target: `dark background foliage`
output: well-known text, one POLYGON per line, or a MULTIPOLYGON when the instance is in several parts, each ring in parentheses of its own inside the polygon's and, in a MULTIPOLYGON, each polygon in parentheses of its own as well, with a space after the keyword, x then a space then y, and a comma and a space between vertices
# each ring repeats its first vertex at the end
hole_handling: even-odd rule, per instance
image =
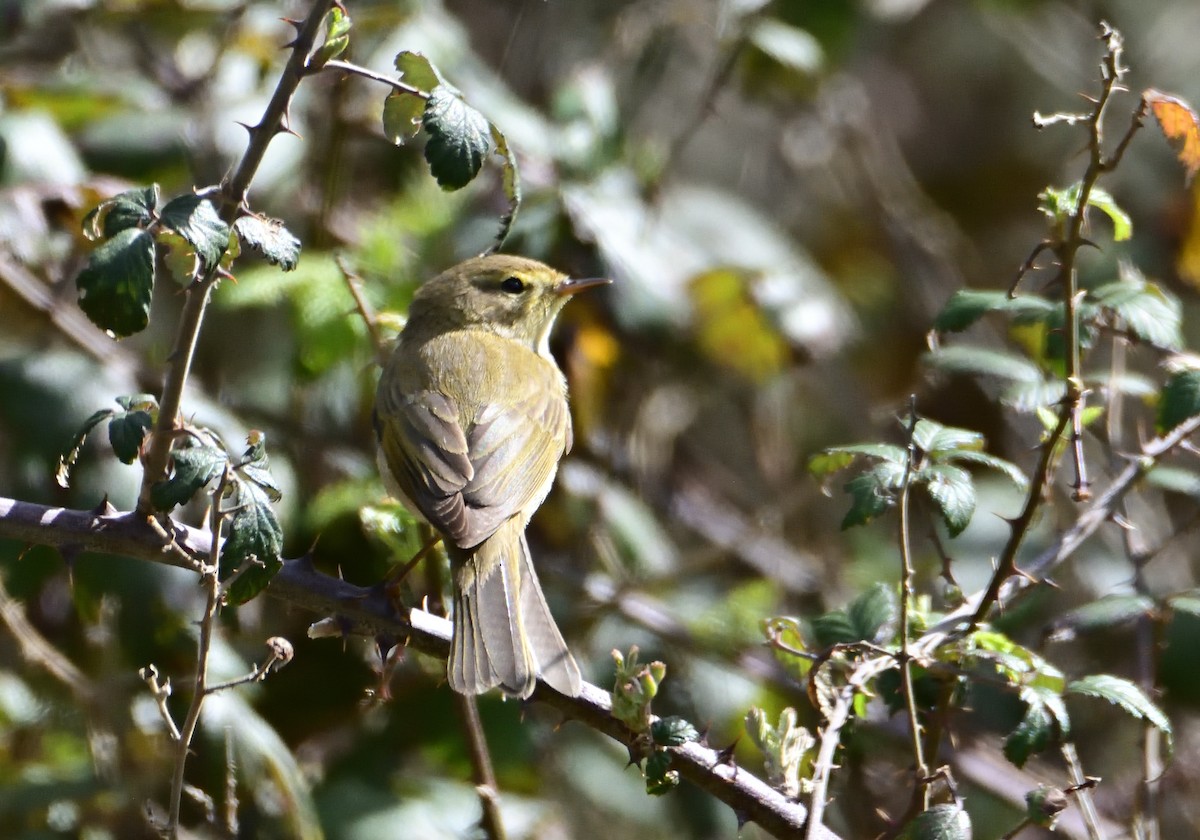
MULTIPOLYGON (((1041 424, 1002 405, 988 380, 933 372, 922 362, 932 318, 960 287, 1006 288, 1044 229, 1036 194, 1078 178, 1085 136, 1065 128, 1033 129, 1030 114, 1082 108, 1079 92, 1096 89, 1099 19, 1123 29, 1133 90, 1154 86, 1200 101, 1199 10, 1190 1, 1084 3, 921 0, 797 3, 362 0, 348 5, 355 22, 349 57, 385 74, 399 50, 423 51, 508 138, 520 161, 524 203, 506 250, 538 257, 576 276, 611 275, 616 284, 576 300, 562 317, 553 346, 571 382, 577 444, 530 535, 548 597, 589 681, 611 682, 611 649, 634 645, 669 668, 655 711, 685 716, 754 771, 762 760, 742 735, 746 709, 794 706, 811 729, 820 723, 803 690, 761 650, 763 617, 819 614, 898 574, 893 520, 843 533, 844 497, 826 498, 803 465, 821 447, 861 440, 900 440, 910 393, 925 416, 985 433, 990 451, 1030 470, 1041 424)), ((110 194, 156 181, 168 197, 219 181, 239 154, 277 79, 299 4, 224 0, 0 0, 0 495, 68 507, 133 506, 140 476, 95 439, 84 450, 70 491, 53 483, 58 455, 83 420, 121 394, 158 391, 182 296, 169 279, 157 283, 149 330, 114 343, 78 312, 73 281, 88 255, 80 219, 110 194)), ((283 219, 305 246, 292 273, 245 255, 215 294, 183 410, 236 447, 251 428, 267 432, 288 558, 311 550, 319 567, 365 585, 384 575, 399 539, 360 508, 384 502, 372 451, 373 350, 333 257, 343 253, 378 312, 400 314, 420 281, 487 246, 506 207, 496 165, 461 192, 444 193, 427 173, 419 143, 396 148, 381 133, 382 88, 328 71, 305 81, 289 115, 296 135, 276 137, 250 193, 254 208, 283 219)), ((222 615, 213 671, 233 676, 263 658, 266 636, 291 638, 296 661, 261 684, 212 698, 188 779, 213 795, 223 786, 226 729, 242 744, 241 820, 243 837, 424 838, 466 836, 477 815, 460 728, 435 662, 413 654, 384 668, 370 640, 307 639, 312 616, 261 598, 222 615)), ((0 542, 3 585, 78 675, 73 688, 31 663, 10 634, 0 634, 0 833, 13 838, 145 836, 142 804, 166 795, 162 722, 136 671, 148 663, 185 685, 195 652, 193 620, 201 598, 192 575, 140 562, 0 542)), ((621 748, 542 709, 486 698, 481 703, 513 837, 732 837, 738 829, 729 809, 690 787, 650 799, 621 748)), ((1123 257, 1182 298, 1187 344, 1196 344, 1194 192, 1184 188, 1169 146, 1145 131, 1105 187, 1133 217, 1134 237, 1082 258, 1085 281, 1111 281, 1123 257)), ((1071 675, 1102 671, 1137 678, 1139 648, 1123 626, 1067 642, 1042 641, 1042 630, 1065 610, 1131 585, 1115 528, 999 621, 1071 675)), ((1015 771, 997 753, 1022 711, 1014 696, 976 688, 947 748, 979 837, 997 837, 1019 820, 1026 789, 1065 778, 1053 754, 1015 771)), ((907 800, 902 719, 881 709, 850 729, 828 821, 849 837, 875 836, 907 800)), ((1159 698, 1176 726, 1176 754, 1165 779, 1164 837, 1197 833, 1197 619, 1183 614, 1164 626, 1159 698)), ((1138 724, 1101 704, 1074 715, 1076 739, 1106 818, 1127 825, 1139 772, 1138 724)), ((981 587, 1019 496, 1004 481, 980 479, 979 513, 964 535, 947 543, 964 590, 981 587)), ((1148 571, 1161 591, 1194 587, 1197 568, 1185 536, 1194 505, 1179 498, 1138 521, 1152 543, 1183 533, 1148 571)), ((935 545, 918 540, 918 588, 941 597, 935 545)), ((1035 534, 1034 549, 1072 514, 1050 509, 1035 534)), ((1128 423, 1152 436, 1153 407, 1132 405, 1128 423)), ((415 600, 437 585, 433 573, 413 582, 415 600)), ((979 328, 978 342, 1000 347, 1004 335, 979 328)))

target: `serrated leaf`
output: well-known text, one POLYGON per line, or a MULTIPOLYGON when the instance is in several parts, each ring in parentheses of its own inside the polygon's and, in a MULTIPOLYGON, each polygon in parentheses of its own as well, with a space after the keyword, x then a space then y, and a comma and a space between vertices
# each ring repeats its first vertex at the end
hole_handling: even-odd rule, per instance
POLYGON ((814 639, 820 649, 828 648, 836 644, 846 644, 861 641, 851 620, 847 613, 842 610, 832 610, 812 620, 811 625, 814 639))
POLYGON ((1138 270, 1124 263, 1121 270, 1122 280, 1093 289, 1092 296, 1102 309, 1112 314, 1115 327, 1125 329, 1135 337, 1156 347, 1169 350, 1176 350, 1182 348, 1182 309, 1179 300, 1156 284, 1147 282, 1138 270))
POLYGON ((349 43, 349 34, 352 27, 352 21, 349 15, 339 5, 335 5, 326 14, 324 21, 326 33, 324 41, 309 59, 307 69, 311 72, 323 67, 327 62, 341 54, 347 47, 349 43))
POLYGON ((1115 627, 1151 613, 1155 607, 1155 601, 1148 596, 1137 594, 1107 596, 1077 608, 1070 610, 1055 620, 1051 626, 1051 637, 1057 640, 1073 638, 1076 631, 1089 631, 1115 627))
POLYGON ((866 456, 903 465, 907 456, 906 448, 894 445, 881 443, 863 443, 828 448, 810 458, 808 465, 809 472, 819 480, 850 465, 857 456, 866 456))
POLYGON ((981 450, 987 444, 983 434, 971 430, 946 426, 939 426, 926 445, 921 446, 923 450, 935 457, 940 457, 950 453, 981 450))
POLYGON ((1160 433, 1168 432, 1193 416, 1200 413, 1200 370, 1184 369, 1173 374, 1164 387, 1160 398, 1157 425, 1160 433))
POLYGON ((1034 295, 1008 296, 1007 292, 990 290, 959 290, 950 299, 935 319, 933 329, 939 332, 958 332, 964 330, 989 312, 1003 312, 1012 314, 1016 320, 1046 319, 1060 307, 1058 303, 1034 295))
POLYGON ((1093 186, 1088 195, 1088 204, 1100 210, 1108 215, 1114 226, 1114 241, 1123 241, 1130 238, 1132 231, 1132 221, 1130 217, 1117 203, 1110 193, 1100 188, 1093 186))
POLYGON ((256 250, 271 263, 277 265, 284 271, 291 271, 296 268, 301 249, 301 242, 284 225, 282 221, 256 214, 240 216, 233 224, 240 240, 256 250))
POLYGON ((972 825, 968 814, 957 805, 946 803, 936 805, 921 813, 908 824, 901 835, 901 840, 972 840, 972 825))
POLYGON ((101 422, 115 414, 111 408, 95 411, 76 432, 67 448, 60 454, 58 465, 55 474, 56 481, 61 488, 69 488, 70 472, 76 462, 88 435, 101 422))
POLYGON ((223 450, 207 445, 195 445, 190 447, 174 449, 172 453, 173 472, 170 478, 155 484, 151 489, 151 501, 157 510, 168 511, 179 505, 185 504, 202 488, 222 474, 228 461, 228 456, 223 450))
POLYGON ((951 537, 955 537, 962 533, 970 522, 976 506, 976 492, 969 473, 959 467, 949 464, 932 464, 919 472, 917 481, 923 485, 936 505, 951 537))
POLYGON ((877 582, 853 600, 847 607, 847 617, 857 639, 873 643, 880 643, 891 635, 893 625, 897 617, 897 608, 896 597, 890 585, 882 582, 877 582))
POLYGON ((671 756, 665 751, 656 751, 646 759, 644 773, 647 794, 657 796, 665 795, 678 787, 679 779, 678 771, 671 770, 671 756))
POLYGON ((213 203, 207 198, 193 194, 186 194, 173 199, 164 206, 160 214, 162 224, 182 237, 192 246, 206 270, 217 265, 229 244, 230 229, 220 217, 213 203))
POLYGON ((431 172, 443 190, 456 190, 468 184, 476 175, 490 149, 490 124, 482 114, 464 101, 461 96, 445 85, 441 85, 432 92, 426 105, 423 117, 423 127, 428 137, 424 153, 431 172))
POLYGON ((385 98, 382 116, 383 131, 388 140, 397 145, 401 145, 416 136, 420 128, 427 100, 421 96, 406 92, 394 91, 385 98))
POLYGON ((153 219, 158 200, 158 186, 155 184, 148 187, 123 192, 103 202, 85 216, 82 223, 83 232, 88 239, 110 238, 123 230, 148 225, 153 219))
POLYGON ((897 477, 897 465, 887 462, 882 462, 870 470, 850 480, 844 487, 851 497, 851 506, 840 525, 843 530, 858 525, 866 524, 889 509, 895 502, 894 491, 902 480, 903 466, 899 466, 899 477, 897 477))
POLYGON ((115 414, 109 422, 108 433, 110 444, 117 458, 124 463, 131 464, 138 458, 145 436, 153 426, 153 418, 148 410, 134 410, 115 414))
POLYGON ((699 740, 700 736, 695 727, 684 718, 677 716, 670 716, 651 723, 651 735, 654 742, 662 746, 672 747, 699 740))
POLYGON ((1051 745, 1056 734, 1055 720, 1044 703, 1039 700, 1030 702, 1020 723, 1014 731, 1009 734, 1004 743, 1003 754, 1008 761, 1018 768, 1022 768, 1030 757, 1045 750, 1051 745))
POLYGON ((94 250, 86 266, 76 278, 80 307, 93 323, 119 337, 129 336, 145 328, 148 322, 154 279, 154 239, 149 233, 136 227, 121 231, 94 250))
POLYGON ((1014 464, 1006 460, 985 452, 961 449, 941 456, 947 462, 966 462, 990 468, 999 472, 1015 484, 1019 489, 1027 488, 1028 480, 1022 470, 1014 464))
POLYGON ((1038 367, 1027 359, 1010 353, 967 346, 954 346, 942 348, 925 356, 927 363, 937 369, 950 373, 959 373, 992 376, 1024 383, 1041 383, 1042 375, 1038 367))
POLYGON ((1167 717, 1143 692, 1137 685, 1125 679, 1106 674, 1089 675, 1067 685, 1067 693, 1096 697, 1118 706, 1135 718, 1146 721, 1160 730, 1166 739, 1169 751, 1172 747, 1173 733, 1170 721, 1167 717))
POLYGON ((428 93, 444 83, 435 66, 422 53, 411 51, 402 51, 395 56, 394 63, 395 68, 400 71, 400 79, 406 84, 428 93))
POLYGON ((233 498, 234 511, 228 522, 228 534, 221 551, 220 566, 222 580, 227 578, 254 557, 263 565, 249 568, 230 585, 227 594, 230 604, 241 604, 251 599, 264 589, 281 567, 282 532, 266 492, 256 484, 238 480, 233 498))
MULTIPOLYGON (((1032 382, 1015 382, 1004 389, 1001 395, 1002 403, 1022 413, 1033 411, 1041 412, 1041 409, 1061 402, 1065 394, 1065 381, 1058 379, 1053 380, 1040 380, 1032 382)), ((1047 428, 1052 429, 1056 424, 1053 420, 1047 428)), ((1057 417, 1051 412, 1052 417, 1057 417)))
POLYGON ((508 201, 508 209, 501 217, 499 230, 493 245, 493 251, 502 247, 513 227, 519 210, 521 199, 521 190, 516 158, 511 149, 505 136, 494 123, 489 123, 491 136, 496 153, 501 159, 501 184, 503 192, 508 201))

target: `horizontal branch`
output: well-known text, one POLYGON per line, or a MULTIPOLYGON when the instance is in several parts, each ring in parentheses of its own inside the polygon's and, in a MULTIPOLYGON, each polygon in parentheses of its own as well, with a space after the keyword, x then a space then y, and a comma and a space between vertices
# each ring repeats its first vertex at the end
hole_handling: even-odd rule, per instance
MULTIPOLYGON (((152 519, 135 512, 119 512, 107 505, 92 511, 56 508, 0 497, 0 539, 54 546, 71 558, 82 551, 123 556, 190 569, 203 561, 212 544, 209 532, 164 518, 152 519)), ((335 619, 341 632, 403 641, 408 647, 444 660, 449 655, 451 628, 449 621, 420 610, 400 611, 380 587, 364 588, 319 572, 308 558, 287 560, 266 591, 267 596, 335 619)), ((741 821, 752 821, 777 837, 797 836, 807 817, 807 809, 751 774, 723 760, 716 751, 699 743, 668 748, 674 768, 686 779, 730 806, 741 821)), ((570 698, 539 682, 533 698, 631 748, 639 736, 612 715, 609 691, 585 682, 580 697, 570 698)), ((822 840, 839 840, 836 834, 824 828, 816 834, 822 840)))

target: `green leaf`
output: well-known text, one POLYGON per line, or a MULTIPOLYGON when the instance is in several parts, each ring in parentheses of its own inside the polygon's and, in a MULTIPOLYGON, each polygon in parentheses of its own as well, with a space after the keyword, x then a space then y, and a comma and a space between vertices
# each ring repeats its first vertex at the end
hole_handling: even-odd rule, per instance
POLYGON ((443 82, 439 72, 422 53, 410 51, 402 51, 395 56, 394 63, 395 68, 400 71, 400 81, 427 93, 431 92, 443 82))
POLYGON ((424 110, 423 126, 428 138, 424 154, 431 172, 443 190, 456 190, 466 185, 476 176, 489 149, 490 124, 481 113, 466 103, 458 93, 446 85, 441 85, 432 92, 424 110))
POLYGON ((969 815, 956 804, 944 803, 932 807, 920 814, 906 826, 900 836, 901 840, 972 840, 972 827, 969 815))
POLYGON ((939 370, 951 373, 959 373, 992 376, 1024 383, 1039 383, 1043 380, 1041 372, 1035 364, 1024 358, 1010 353, 967 346, 953 346, 942 348, 925 356, 926 362, 939 370))
POLYGON ((847 644, 857 642, 861 640, 848 614, 842 610, 832 610, 812 620, 812 629, 813 637, 819 649, 827 648, 837 644, 847 644))
POLYGON ((82 225, 85 236, 89 239, 110 238, 123 230, 138 227, 144 227, 152 222, 158 201, 158 185, 154 185, 121 193, 103 202, 84 217, 82 225))
POLYGON ((326 14, 324 21, 326 31, 325 40, 310 58, 306 69, 310 72, 320 69, 330 60, 341 54, 347 47, 349 43, 349 34, 352 27, 352 21, 349 15, 339 5, 335 5, 326 14))
POLYGON ((1160 399, 1157 423, 1159 432, 1165 434, 1195 415, 1200 413, 1200 369, 1182 369, 1173 374, 1164 387, 1160 399))
POLYGON ((489 123, 491 139, 494 144, 496 154, 502 159, 501 170, 501 184, 503 192, 508 201, 508 209, 501 218, 499 230, 494 243, 493 250, 498 250, 506 240, 515 223, 521 200, 521 190, 516 158, 509 145, 505 136, 494 123, 489 123))
POLYGON ((935 319, 933 329, 939 332, 958 332, 964 330, 989 312, 1002 312, 1014 314, 1014 320, 1031 320, 1047 318, 1060 307, 1057 303, 1034 295, 1008 296, 1007 292, 990 290, 959 290, 950 299, 935 319))
MULTIPOLYGON (((1040 379, 1034 382, 1014 382, 1003 390, 1000 401, 1020 412, 1038 411, 1040 419, 1042 410, 1060 403, 1065 394, 1065 382, 1059 379, 1049 380, 1040 379)), ((1053 429, 1056 424, 1056 416, 1052 411, 1049 416, 1053 418, 1046 429, 1053 429)))
POLYGON ((1156 465, 1145 475, 1144 480, 1148 485, 1162 490, 1191 496, 1200 497, 1200 472, 1182 467, 1166 465, 1156 465))
POLYGON ((894 490, 898 488, 903 480, 904 467, 890 462, 881 462, 870 470, 850 480, 843 488, 851 495, 851 507, 841 523, 842 530, 858 525, 866 524, 889 509, 895 503, 894 490))
POLYGON ((949 464, 932 464, 918 474, 917 481, 924 485, 930 497, 936 504, 951 537, 955 537, 962 533, 970 522, 976 506, 976 493, 969 473, 959 467, 949 464))
POLYGON ((127 464, 131 464, 138 458, 145 436, 153 426, 154 421, 150 412, 146 410, 133 410, 115 414, 109 422, 108 429, 110 444, 117 458, 127 464))
POLYGON ((1090 293, 1103 312, 1109 313, 1114 328, 1127 330, 1135 337, 1161 349, 1177 350, 1182 347, 1182 308, 1179 300, 1156 284, 1147 282, 1135 267, 1123 263, 1121 269, 1122 280, 1099 287, 1090 293))
POLYGON ((1146 721, 1160 730, 1166 738, 1169 751, 1172 746, 1173 733, 1170 720, 1142 691, 1137 685, 1125 679, 1106 674, 1098 674, 1085 677, 1068 684, 1066 692, 1100 698, 1118 706, 1135 718, 1146 721))
POLYGON ((240 216, 235 222, 233 227, 241 240, 256 250, 271 263, 277 265, 284 271, 291 271, 296 268, 301 248, 301 242, 284 225, 282 221, 256 214, 240 216))
POLYGON ((666 751, 655 751, 646 760, 644 773, 645 777, 646 790, 649 795, 659 796, 667 794, 676 788, 679 782, 679 776, 678 771, 671 770, 671 757, 666 751))
POLYGON ((76 462, 88 435, 100 423, 116 413, 110 409, 103 409, 93 413, 76 432, 67 448, 64 449, 60 455, 55 475, 56 481, 61 488, 69 488, 70 472, 76 462))
POLYGON ((161 211, 160 218, 163 225, 183 237, 194 249, 206 270, 216 266, 229 245, 230 229, 220 217, 213 203, 207 198, 193 194, 185 194, 169 201, 161 211))
POLYGON ((201 444, 172 450, 173 475, 166 480, 158 482, 151 488, 151 500, 156 510, 169 511, 179 505, 185 504, 202 488, 222 474, 228 461, 228 455, 222 450, 215 447, 201 444))
POLYGON ((1116 202, 1112 195, 1100 188, 1093 186, 1088 195, 1088 204, 1100 210, 1109 216, 1114 226, 1114 241, 1120 242, 1130 238, 1132 231, 1132 221, 1130 217, 1116 202))
POLYGON ((699 740, 700 735, 693 725, 682 717, 670 716, 653 722, 650 730, 653 741, 660 746, 672 747, 699 740))
POLYGON ((898 612, 896 597, 891 586, 882 582, 876 582, 864 592, 854 599, 847 608, 847 617, 856 639, 873 643, 880 643, 892 634, 892 626, 896 620, 898 612))
POLYGON ((280 558, 283 535, 266 491, 253 482, 238 481, 233 496, 234 511, 228 522, 228 535, 221 550, 220 565, 222 579, 226 579, 254 557, 264 565, 249 568, 228 587, 228 601, 233 604, 241 604, 251 599, 264 589, 282 565, 280 558))
MULTIPOLYGON (((982 450, 986 443, 985 437, 980 433, 966 429, 939 425, 926 445, 920 447, 925 451, 936 458, 952 453, 982 450)), ((922 420, 918 422, 918 429, 921 424, 930 421, 922 420)))
POLYGON ((1074 637, 1076 632, 1112 628, 1150 614, 1155 608, 1155 601, 1148 596, 1139 594, 1127 594, 1107 596, 1077 608, 1068 611, 1051 623, 1051 637, 1056 640, 1068 640, 1074 637))
POLYGON ((946 462, 964 462, 986 467, 998 471, 1020 489, 1025 489, 1028 484, 1028 480, 1022 470, 1014 464, 1006 460, 985 452, 964 449, 944 454, 941 458, 946 462))
POLYGON ((411 93, 394 91, 385 98, 382 117, 383 131, 388 140, 397 145, 401 145, 414 137, 420 129, 427 98, 411 93))
POLYGON ((1052 744, 1057 732, 1055 719, 1044 703, 1039 700, 1033 700, 1028 706, 1022 720, 1015 730, 1009 734, 1004 743, 1003 752, 1006 759, 1015 766, 1019 768, 1023 767, 1030 756, 1044 751, 1052 744))
POLYGON ((86 266, 76 278, 80 307, 94 324, 118 337, 129 336, 145 328, 148 322, 154 279, 154 239, 149 233, 136 227, 121 231, 94 250, 86 266))
POLYGON ((810 458, 807 469, 816 479, 820 480, 850 465, 858 455, 898 464, 902 469, 908 453, 904 447, 881 443, 862 443, 828 448, 810 458))

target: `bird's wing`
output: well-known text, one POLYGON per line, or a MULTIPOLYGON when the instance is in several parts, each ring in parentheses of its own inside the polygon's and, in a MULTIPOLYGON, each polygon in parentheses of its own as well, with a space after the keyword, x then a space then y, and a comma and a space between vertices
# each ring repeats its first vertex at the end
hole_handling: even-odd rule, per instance
POLYGON ((437 380, 427 383, 435 387, 407 392, 381 388, 376 423, 381 448, 398 487, 434 527, 462 548, 473 547, 488 537, 506 520, 544 498, 570 435, 570 419, 558 372, 549 364, 535 376, 502 375, 489 382, 475 383, 477 387, 495 392, 494 399, 484 399, 475 417, 464 418, 461 405, 437 388, 437 380))

